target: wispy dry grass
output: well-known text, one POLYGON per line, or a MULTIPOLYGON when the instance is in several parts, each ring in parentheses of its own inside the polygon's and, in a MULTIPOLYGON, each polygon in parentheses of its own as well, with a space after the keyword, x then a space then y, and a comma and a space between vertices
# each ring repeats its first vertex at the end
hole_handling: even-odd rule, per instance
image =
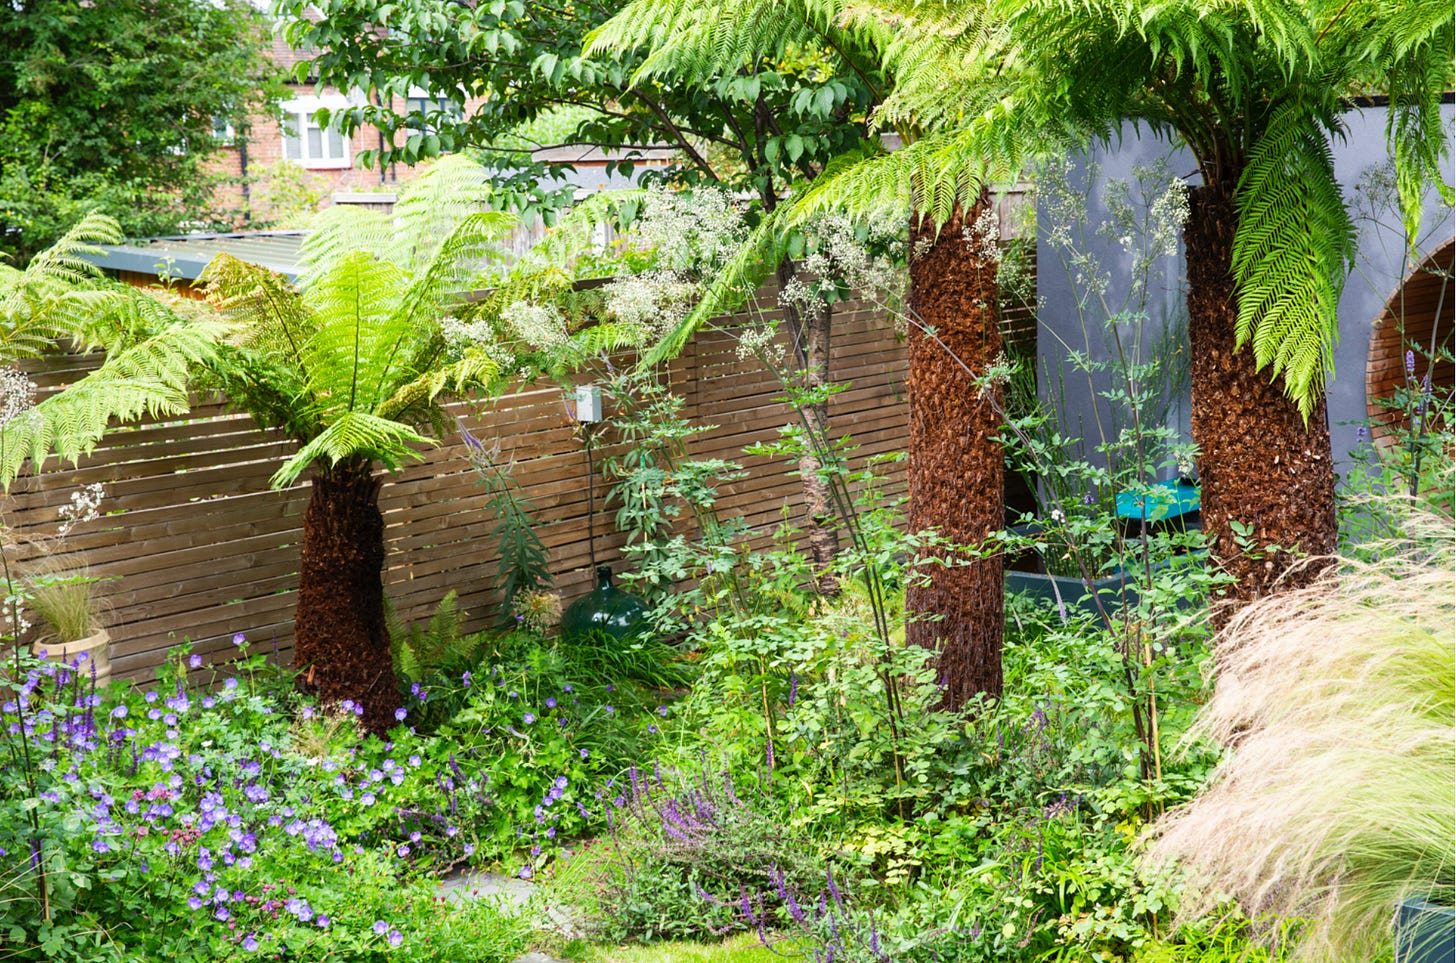
POLYGON ((1307 919, 1294 954, 1297 960, 1336 963, 1373 959, 1390 946, 1395 903, 1410 893, 1434 891, 1439 899, 1451 899, 1456 850, 1456 550, 1452 519, 1414 514, 1408 521, 1404 538, 1361 552, 1364 562, 1346 561, 1315 585, 1256 604, 1239 614, 1220 637, 1216 693, 1200 715, 1198 734, 1216 738, 1231 749, 1205 794, 1156 825, 1149 857, 1158 862, 1178 858, 1191 867, 1210 901, 1220 892, 1235 895, 1248 913, 1307 919))

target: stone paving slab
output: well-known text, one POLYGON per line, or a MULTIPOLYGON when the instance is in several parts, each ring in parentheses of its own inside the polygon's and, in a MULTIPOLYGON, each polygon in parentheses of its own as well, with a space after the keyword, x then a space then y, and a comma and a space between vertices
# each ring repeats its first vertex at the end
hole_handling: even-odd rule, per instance
MULTIPOLYGON (((441 880, 438 890, 447 897, 454 900, 493 899, 505 908, 537 914, 536 921, 541 928, 570 933, 574 928, 573 921, 567 913, 557 908, 533 906, 532 901, 536 893, 534 885, 528 881, 502 874, 469 870, 441 880)), ((533 951, 518 958, 514 963, 564 963, 550 956, 533 951)))

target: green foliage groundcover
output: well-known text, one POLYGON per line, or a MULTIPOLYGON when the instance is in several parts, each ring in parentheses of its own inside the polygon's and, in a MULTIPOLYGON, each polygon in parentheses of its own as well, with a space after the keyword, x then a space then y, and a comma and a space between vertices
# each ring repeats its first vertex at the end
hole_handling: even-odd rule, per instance
MULTIPOLYGON (((446 906, 435 897, 434 877, 453 866, 502 859, 528 877, 539 860, 540 843, 589 826, 579 802, 603 773, 664 717, 629 689, 568 682, 548 650, 524 641, 513 661, 486 663, 447 728, 438 737, 415 735, 406 708, 389 739, 361 738, 354 703, 319 707, 295 694, 290 676, 266 664, 244 649, 237 675, 223 676, 184 651, 151 692, 92 692, 85 666, 62 666, 15 655, 0 720, 0 932, 22 960, 213 960, 253 952, 280 959, 513 959, 529 940, 529 926, 486 905, 446 906)), ((432 690, 416 686, 410 705, 425 705, 432 690)))

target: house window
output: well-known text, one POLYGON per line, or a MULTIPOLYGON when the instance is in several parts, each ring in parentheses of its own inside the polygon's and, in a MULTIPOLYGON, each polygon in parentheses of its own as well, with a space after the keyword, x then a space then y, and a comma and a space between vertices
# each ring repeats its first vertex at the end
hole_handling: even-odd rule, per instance
POLYGON ((236 141, 236 132, 228 117, 216 115, 212 119, 212 135, 217 144, 224 146, 233 146, 236 141))
POLYGON ((438 119, 435 115, 443 114, 447 121, 457 121, 463 116, 459 106, 448 96, 427 94, 417 88, 412 88, 406 100, 406 114, 411 115, 423 115, 423 118, 412 116, 407 126, 425 133, 438 133, 438 128, 430 121, 438 119))
POLYGON ((320 127, 313 115, 321 107, 336 109, 346 105, 342 99, 337 103, 325 103, 317 99, 291 101, 283 105, 283 157, 309 168, 340 168, 350 166, 351 158, 349 139, 337 129, 320 127))

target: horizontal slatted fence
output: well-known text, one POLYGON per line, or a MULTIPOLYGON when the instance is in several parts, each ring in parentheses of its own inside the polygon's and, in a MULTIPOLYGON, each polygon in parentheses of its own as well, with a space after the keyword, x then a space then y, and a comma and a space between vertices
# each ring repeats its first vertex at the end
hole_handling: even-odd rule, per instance
MULTIPOLYGON (((301 525, 308 485, 272 492, 266 483, 293 446, 276 434, 257 431, 247 416, 229 413, 218 398, 201 398, 185 419, 118 428, 76 466, 49 464, 45 472, 20 478, 3 502, 20 564, 48 549, 61 564, 86 564, 107 600, 114 674, 141 682, 150 680, 173 646, 188 639, 203 656, 227 655, 235 632, 285 661, 291 656, 301 525), (80 487, 94 483, 106 486, 102 517, 79 525, 62 541, 55 540, 60 510, 80 487)), ((470 629, 485 627, 497 611, 492 587, 498 559, 485 510, 487 499, 458 439, 448 438, 388 479, 380 497, 387 530, 386 591, 407 621, 427 617, 448 590, 456 590, 470 629)), ((588 506, 586 454, 558 387, 528 387, 484 406, 461 401, 451 409, 487 446, 498 445, 525 497, 532 501, 557 588, 567 600, 590 588, 587 510, 595 507, 596 558, 617 563, 623 536, 613 531, 602 477, 596 477, 594 506, 588 506)), ((766 541, 788 508, 796 522, 801 514, 799 482, 784 463, 742 453, 746 445, 771 440, 791 418, 779 386, 755 360, 741 360, 730 323, 702 333, 670 369, 670 381, 694 421, 717 426, 689 441, 693 457, 738 460, 749 474, 721 487, 721 513, 741 517, 766 541)), ((850 385, 831 402, 832 429, 860 444, 856 460, 903 448, 906 431, 904 345, 876 310, 852 302, 836 308, 831 376, 850 385)), ((82 376, 98 359, 73 356, 42 362, 33 373, 42 395, 82 376)), ((903 491, 903 465, 885 468, 886 491, 903 491)), ((597 466, 615 451, 608 436, 597 445, 597 466)))

